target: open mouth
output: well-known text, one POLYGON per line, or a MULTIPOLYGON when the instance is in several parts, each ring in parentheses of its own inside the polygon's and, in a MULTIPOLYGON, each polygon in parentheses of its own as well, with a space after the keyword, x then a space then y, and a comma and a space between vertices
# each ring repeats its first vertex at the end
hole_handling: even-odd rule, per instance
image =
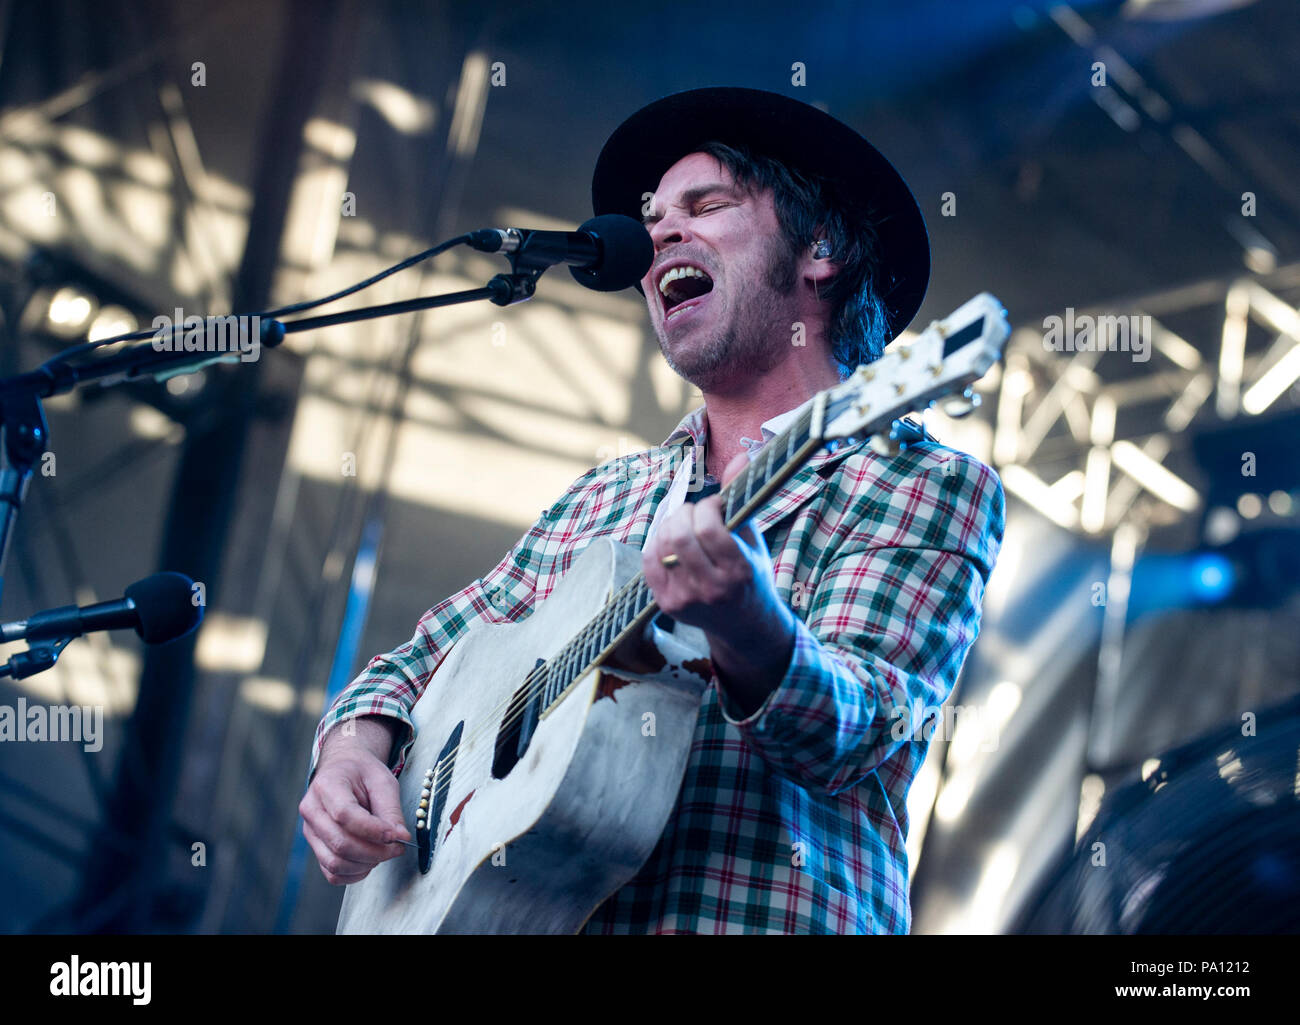
POLYGON ((659 279, 658 287, 663 299, 665 319, 686 308, 688 304, 711 291, 714 283, 711 277, 701 269, 690 265, 677 265, 664 272, 659 279))

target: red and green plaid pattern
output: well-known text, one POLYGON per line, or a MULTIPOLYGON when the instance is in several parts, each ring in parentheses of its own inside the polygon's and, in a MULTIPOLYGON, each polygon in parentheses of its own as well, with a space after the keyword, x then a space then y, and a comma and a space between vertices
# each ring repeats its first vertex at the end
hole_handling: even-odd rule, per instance
MULTIPOLYGON (((979 627, 981 598, 1003 537, 1004 496, 997 475, 976 460, 927 440, 887 458, 861 443, 818 454, 785 484, 755 520, 771 552, 778 591, 800 620, 792 661, 780 685, 753 717, 737 721, 714 686, 705 693, 678 802, 658 844, 642 870, 593 914, 584 931, 595 933, 905 933, 909 928, 906 795, 929 745, 919 732, 896 740, 899 708, 936 710, 949 695, 979 627)), ((609 537, 640 548, 686 445, 702 445, 708 430, 703 408, 689 414, 663 446, 594 468, 575 481, 489 573, 425 613, 409 643, 374 659, 333 704, 318 726, 312 768, 326 730, 348 718, 371 713, 399 718, 411 729, 409 710, 449 647, 477 620, 499 622, 523 619, 549 594, 577 555, 596 537, 609 537)), ((393 771, 401 772, 410 739, 399 752, 393 771)))

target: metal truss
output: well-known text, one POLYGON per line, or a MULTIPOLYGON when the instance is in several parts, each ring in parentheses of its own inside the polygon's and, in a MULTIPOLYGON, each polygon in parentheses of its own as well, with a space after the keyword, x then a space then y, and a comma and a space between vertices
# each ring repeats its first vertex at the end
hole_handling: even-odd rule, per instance
POLYGON ((1175 523, 1201 511, 1204 499, 1199 490, 1167 465, 1185 431, 1297 404, 1295 384, 1300 378, 1300 311, 1287 297, 1300 292, 1300 264, 1292 264, 1264 277, 1228 278, 1047 317, 1041 330, 1021 327, 1012 336, 996 401, 992 457, 1007 490, 1059 525, 1085 535, 1111 534, 1126 521, 1154 526, 1175 523), (1193 318, 1198 346, 1168 327, 1168 320, 1193 318), (1252 322, 1273 335, 1270 345, 1247 347, 1252 322))

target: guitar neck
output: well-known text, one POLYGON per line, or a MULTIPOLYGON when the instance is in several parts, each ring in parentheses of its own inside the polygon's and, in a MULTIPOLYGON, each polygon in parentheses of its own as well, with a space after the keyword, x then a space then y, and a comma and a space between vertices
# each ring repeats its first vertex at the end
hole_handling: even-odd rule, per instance
MULTIPOLYGON (((543 716, 563 698, 572 684, 608 658, 632 634, 641 631, 659 610, 642 572, 637 572, 557 654, 541 668, 547 678, 542 694, 543 716)), ((826 393, 819 393, 787 429, 770 439, 749 466, 719 492, 728 530, 735 530, 760 510, 779 489, 823 444, 822 431, 826 406, 826 393)))

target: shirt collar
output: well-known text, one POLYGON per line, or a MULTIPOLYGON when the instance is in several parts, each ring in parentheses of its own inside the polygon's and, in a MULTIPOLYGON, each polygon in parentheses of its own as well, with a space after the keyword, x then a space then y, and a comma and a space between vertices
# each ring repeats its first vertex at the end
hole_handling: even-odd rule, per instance
MULTIPOLYGON (((691 444, 702 447, 707 438, 708 426, 706 406, 700 406, 686 415, 665 441, 664 445, 691 444)), ((797 416, 813 399, 809 398, 795 407, 774 416, 763 422, 760 426, 762 437, 758 439, 741 438, 741 441, 751 452, 787 428, 797 416)))

